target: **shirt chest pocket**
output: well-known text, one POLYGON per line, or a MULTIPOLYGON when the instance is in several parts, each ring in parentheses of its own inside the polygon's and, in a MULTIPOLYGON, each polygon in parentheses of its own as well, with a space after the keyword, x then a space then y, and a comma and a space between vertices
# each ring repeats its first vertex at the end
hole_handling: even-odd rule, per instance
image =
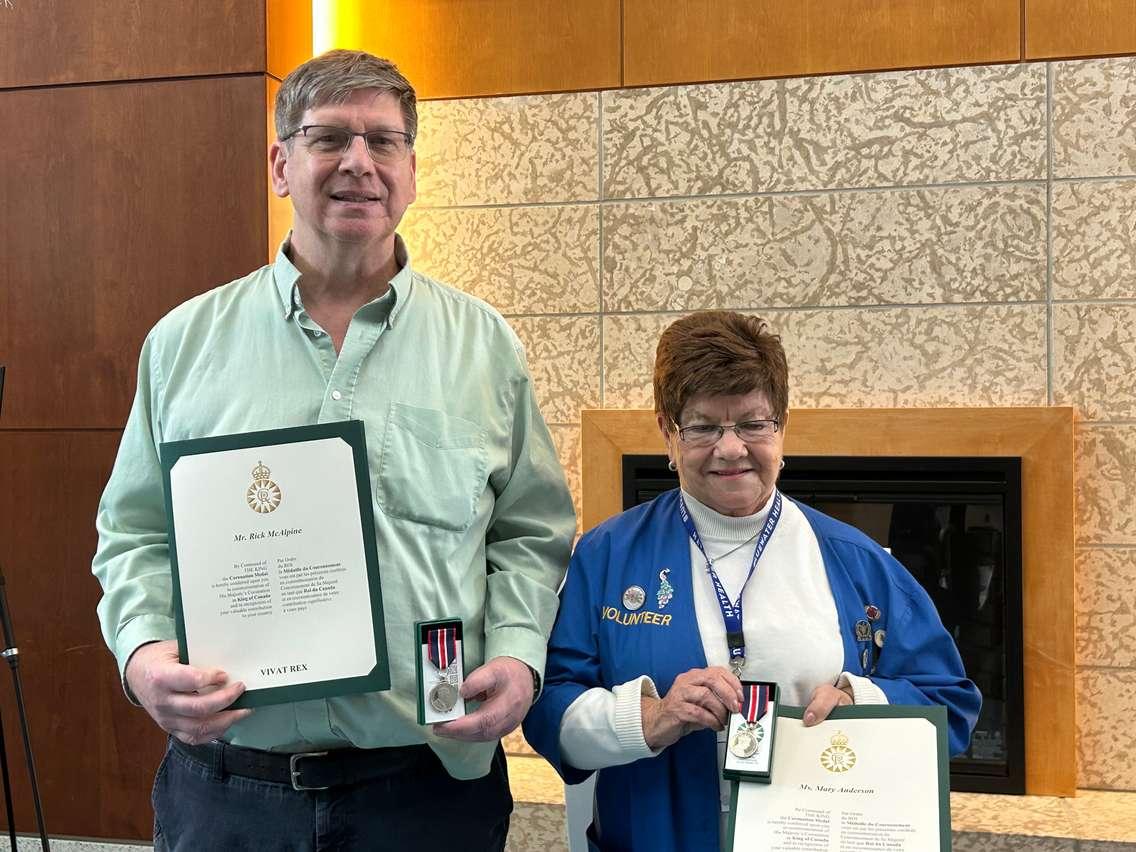
POLYGON ((393 402, 388 416, 378 475, 378 503, 387 516, 459 531, 467 529, 474 519, 478 498, 485 486, 487 463, 487 431, 475 423, 440 411, 393 402))

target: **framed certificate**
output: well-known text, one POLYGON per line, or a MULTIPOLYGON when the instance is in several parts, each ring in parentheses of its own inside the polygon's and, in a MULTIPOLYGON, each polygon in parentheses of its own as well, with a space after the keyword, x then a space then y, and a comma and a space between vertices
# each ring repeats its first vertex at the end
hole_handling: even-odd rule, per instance
POLYGON ((772 782, 765 784, 734 782, 732 787, 727 849, 739 851, 757 849, 767 852, 837 852, 850 849, 886 849, 898 852, 950 851, 951 843, 946 709, 940 706, 863 705, 836 708, 825 722, 807 729, 802 723, 803 708, 780 706, 772 782))
POLYGON ((201 667, 219 667, 247 687, 233 707, 249 707, 389 689, 390 683, 364 426, 358 420, 166 443, 160 446, 168 524, 174 614, 181 662, 201 667))

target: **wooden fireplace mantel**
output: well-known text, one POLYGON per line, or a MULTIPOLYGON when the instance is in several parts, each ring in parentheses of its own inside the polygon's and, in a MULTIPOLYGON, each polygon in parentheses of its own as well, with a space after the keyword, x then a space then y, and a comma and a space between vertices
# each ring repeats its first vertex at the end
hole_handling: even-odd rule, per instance
MULTIPOLYGON (((1074 620, 1074 409, 1067 407, 1041 408, 862 409, 790 410, 785 435, 785 455, 927 456, 1019 456, 1022 461, 1023 641, 1027 794, 1071 797, 1076 791, 1076 719, 1074 620)), ((651 410, 583 410, 581 420, 582 525, 588 529, 622 510, 622 456, 626 454, 658 454, 665 450, 651 410)))

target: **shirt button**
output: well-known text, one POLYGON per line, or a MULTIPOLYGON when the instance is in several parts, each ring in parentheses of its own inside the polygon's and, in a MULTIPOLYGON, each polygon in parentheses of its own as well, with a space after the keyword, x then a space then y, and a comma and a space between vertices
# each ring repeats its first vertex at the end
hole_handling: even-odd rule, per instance
POLYGON ((341 400, 342 396, 341 392, 337 390, 333 390, 331 394, 332 399, 337 401, 341 400))
POLYGON ((320 337, 324 334, 321 330, 317 329, 312 332, 314 337, 320 337))

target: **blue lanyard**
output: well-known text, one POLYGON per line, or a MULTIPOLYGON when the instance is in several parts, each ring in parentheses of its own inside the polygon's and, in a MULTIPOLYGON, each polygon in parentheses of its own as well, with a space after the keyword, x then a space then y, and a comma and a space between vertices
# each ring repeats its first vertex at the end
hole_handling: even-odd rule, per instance
POLYGON ((742 619, 742 595, 779 521, 782 507, 782 498, 779 492, 775 491, 772 505, 755 547, 749 571, 735 602, 731 602, 707 554, 680 491, 679 498, 679 511, 682 522, 690 538, 706 561, 706 570, 712 582, 723 617, 730 657, 730 665, 735 674, 739 673, 745 662, 745 643, 742 619))

